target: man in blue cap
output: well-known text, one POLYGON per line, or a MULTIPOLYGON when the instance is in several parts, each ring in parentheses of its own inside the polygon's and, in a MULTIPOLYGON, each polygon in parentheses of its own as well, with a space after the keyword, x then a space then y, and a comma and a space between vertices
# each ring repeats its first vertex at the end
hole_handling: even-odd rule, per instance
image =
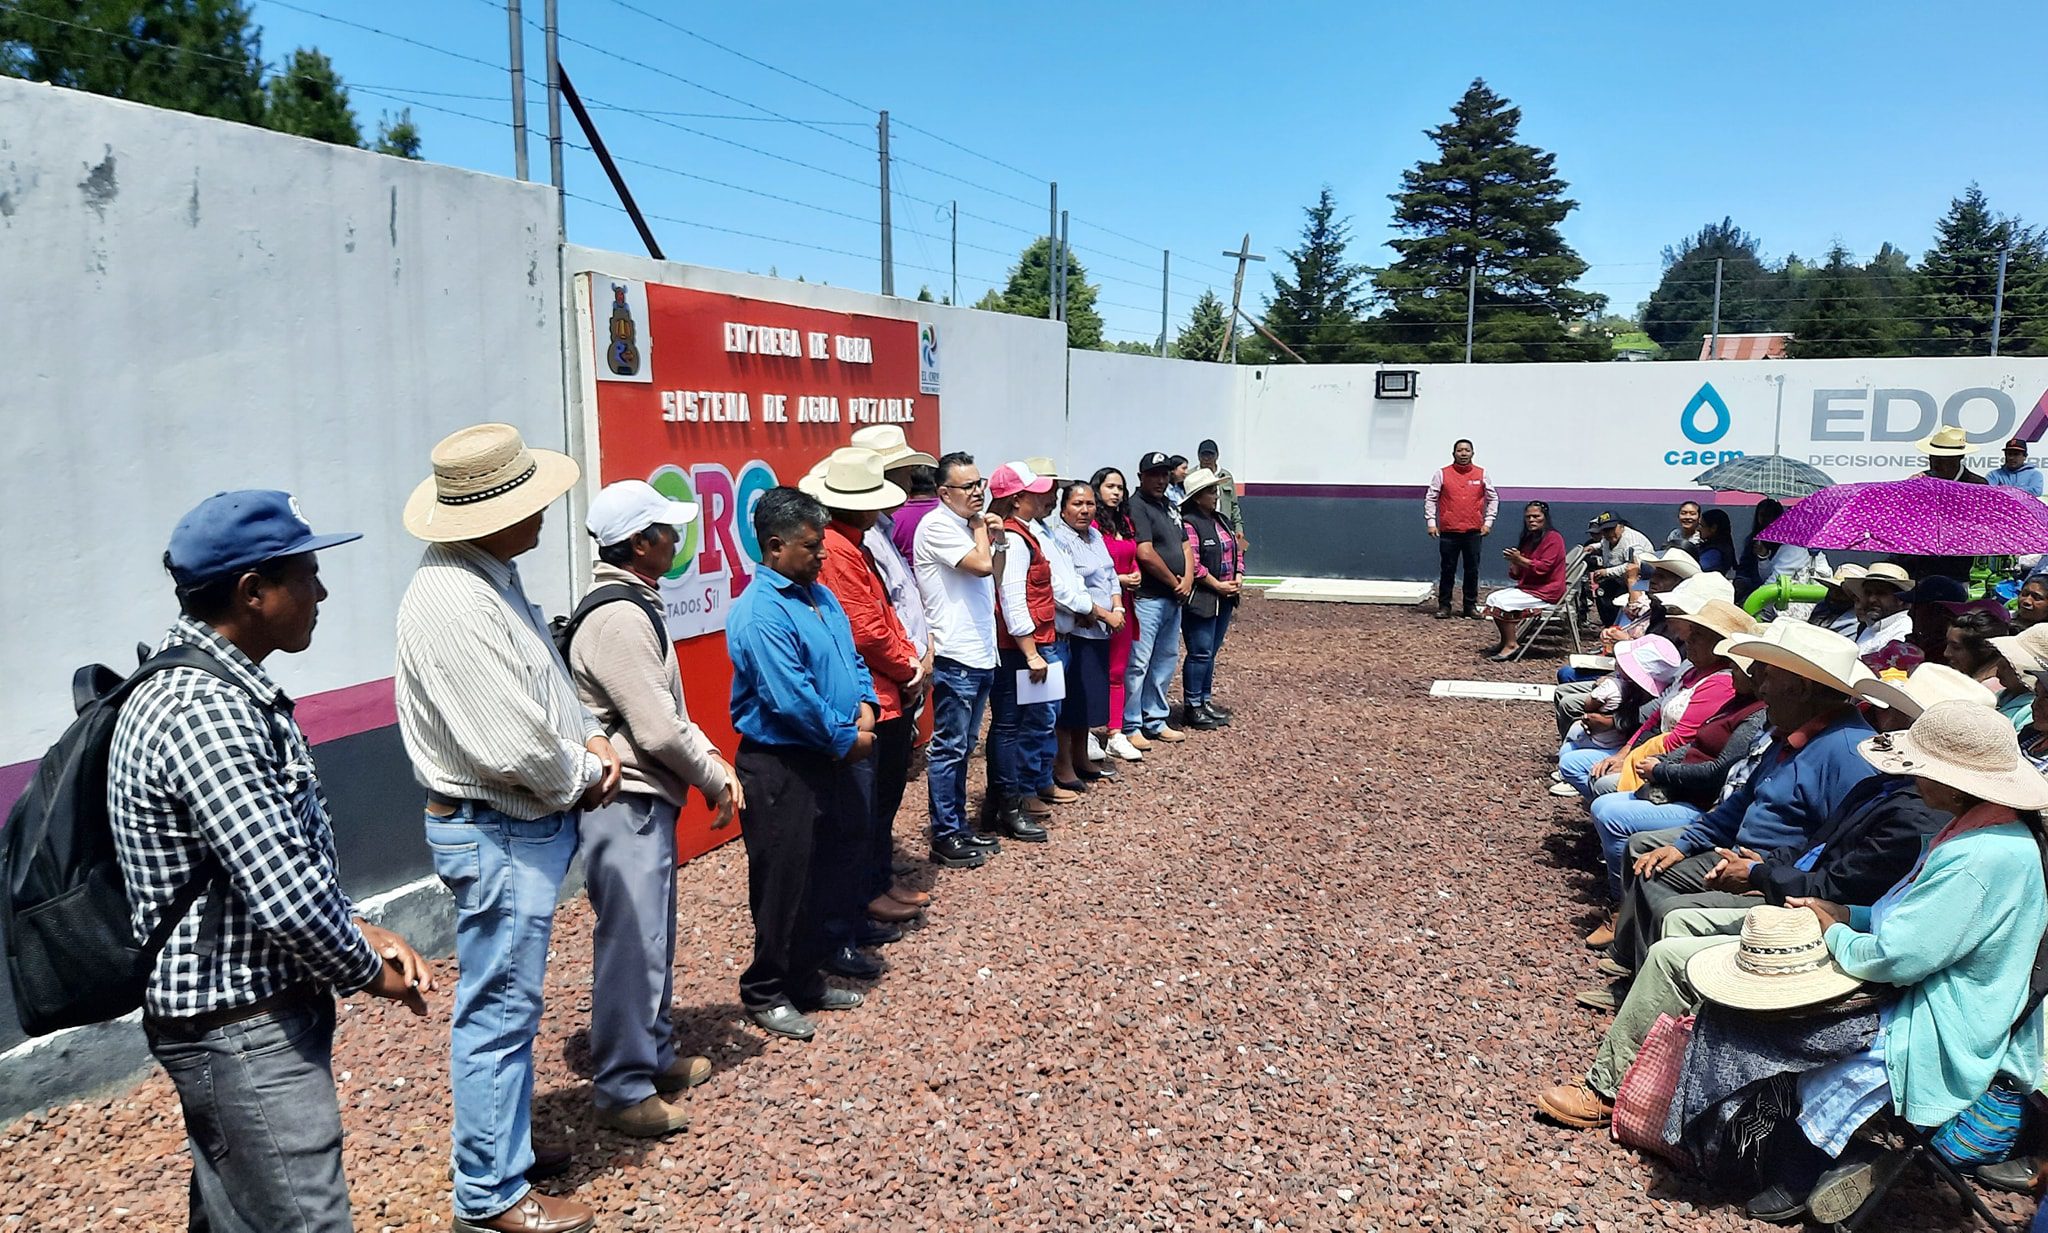
POLYGON ((191 1227, 239 1233, 286 1229, 342 1233, 352 1229, 331 1060, 336 994, 362 992, 406 1003, 419 1016, 434 980, 423 961, 401 937, 360 920, 341 886, 332 830, 307 743, 286 696, 260 666, 272 653, 306 650, 324 597, 315 553, 361 536, 315 534, 288 493, 240 490, 210 497, 179 521, 164 557, 182 612, 158 649, 189 645, 218 662, 221 675, 185 666, 161 671, 138 686, 120 712, 109 756, 109 814, 137 938, 148 937, 170 912, 182 917, 155 962, 144 999, 147 1044, 178 1090, 191 1140, 191 1227))

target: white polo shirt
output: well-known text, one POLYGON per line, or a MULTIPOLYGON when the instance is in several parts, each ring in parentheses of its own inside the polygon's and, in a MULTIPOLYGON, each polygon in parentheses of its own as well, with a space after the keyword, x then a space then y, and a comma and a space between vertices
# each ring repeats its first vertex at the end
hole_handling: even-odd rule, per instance
POLYGON ((968 521, 942 504, 920 522, 913 541, 913 568, 929 625, 930 644, 936 656, 951 659, 969 667, 991 669, 997 665, 994 585, 992 576, 979 576, 958 568, 958 562, 976 546, 968 521))

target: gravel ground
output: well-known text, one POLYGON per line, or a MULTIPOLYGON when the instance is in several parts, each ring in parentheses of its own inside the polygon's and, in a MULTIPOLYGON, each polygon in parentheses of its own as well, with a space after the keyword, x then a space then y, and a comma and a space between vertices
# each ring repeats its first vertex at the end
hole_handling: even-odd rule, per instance
MULTIPOLYGON (((857 1011, 825 1017, 812 1044, 768 1038, 740 1016, 735 985, 750 943, 742 853, 735 843, 685 867, 676 1019, 683 1046, 713 1058, 718 1073, 693 1095, 693 1129, 660 1142, 597 1131, 588 1105, 589 910, 580 900, 560 911, 539 1062, 536 1130, 577 1147, 577 1169, 557 1184, 600 1209, 600 1228, 931 1229, 1758 1229, 1733 1206, 1596 1134, 1570 1133, 1531 1118, 1531 1092, 1583 1070, 1606 1020, 1568 1000, 1595 977, 1578 937, 1595 922, 1593 852, 1579 806, 1546 796, 1548 709, 1534 704, 1430 701, 1431 677, 1547 680, 1550 665, 1487 665, 1474 653, 1487 627, 1410 610, 1249 601, 1219 671, 1218 698, 1237 708, 1237 724, 1128 768, 1122 782, 1060 809, 1049 846, 1010 845, 988 868, 914 875, 937 895, 925 925, 885 951, 892 968, 857 1011)), ((169 1084, 157 1076, 119 1098, 52 1109, 0 1131, 0 1229, 180 1228, 187 1172, 180 1116, 169 1084)), ((447 1228, 445 1024, 354 998, 343 1003, 337 1058, 357 1223, 362 1230, 447 1228)), ((1952 1197, 1917 1175, 1905 1183, 1881 1228, 1964 1228, 1970 1222, 1952 1197)), ((897 825, 902 855, 922 854, 923 796, 915 784, 897 825)))

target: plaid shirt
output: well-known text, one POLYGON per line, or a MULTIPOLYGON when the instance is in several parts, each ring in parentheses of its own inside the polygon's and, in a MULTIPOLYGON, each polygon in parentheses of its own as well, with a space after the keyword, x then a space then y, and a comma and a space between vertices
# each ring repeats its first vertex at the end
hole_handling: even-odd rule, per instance
POLYGON ((211 956, 200 954, 200 924, 209 895, 202 895, 171 935, 150 978, 144 1006, 152 1016, 181 1017, 242 1006, 308 980, 346 993, 361 989, 377 976, 383 962, 352 921, 353 906, 343 891, 325 802, 304 736, 291 716, 292 702, 256 663, 206 625, 181 617, 158 648, 189 642, 215 655, 247 690, 198 670, 179 668, 160 673, 136 688, 121 709, 110 752, 108 801, 115 842, 137 937, 147 937, 176 893, 209 856, 226 873, 220 931, 211 956))

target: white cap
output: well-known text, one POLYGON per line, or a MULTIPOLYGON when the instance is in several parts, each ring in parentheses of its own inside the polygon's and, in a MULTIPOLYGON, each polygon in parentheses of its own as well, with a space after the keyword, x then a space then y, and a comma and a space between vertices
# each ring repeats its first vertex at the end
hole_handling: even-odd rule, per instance
POLYGON ((693 503, 669 499, 644 480, 625 480, 608 485, 592 500, 586 521, 587 528, 601 548, 621 543, 657 524, 681 526, 698 518, 699 507, 693 503))

